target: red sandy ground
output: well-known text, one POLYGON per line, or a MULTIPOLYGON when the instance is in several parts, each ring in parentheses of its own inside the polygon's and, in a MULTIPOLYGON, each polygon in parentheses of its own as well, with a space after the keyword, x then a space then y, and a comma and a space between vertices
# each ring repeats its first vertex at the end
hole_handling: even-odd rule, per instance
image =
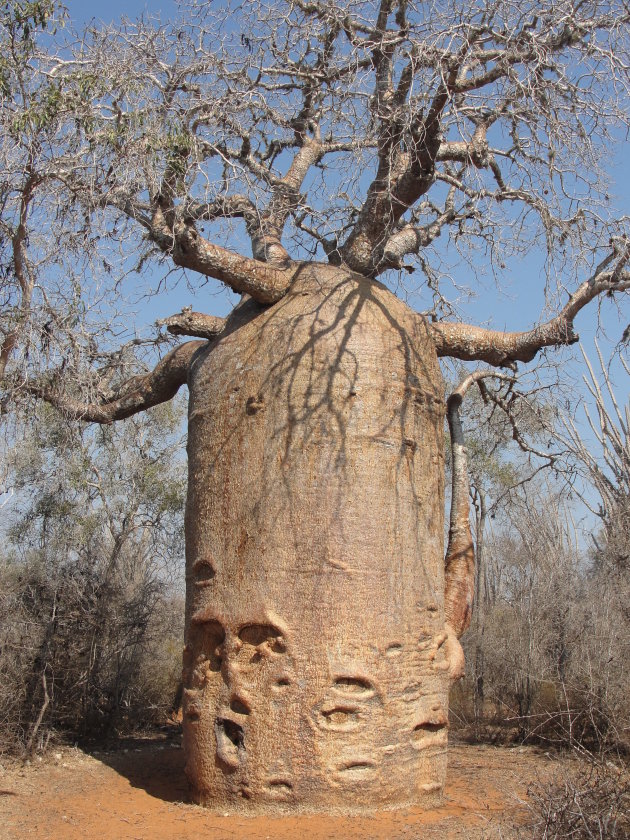
POLYGON ((373 816, 345 818, 335 816, 258 818, 227 817, 188 803, 181 747, 152 741, 135 742, 131 749, 89 754, 75 747, 52 750, 45 758, 26 764, 5 762, 0 768, 0 839, 5 840, 26 840, 31 837, 52 840, 77 840, 83 838, 102 840, 256 840, 324 840, 331 837, 352 840, 391 840, 437 838, 465 838, 472 840, 516 837, 528 818, 526 799, 528 784, 550 777, 556 762, 535 748, 509 748, 456 744, 450 749, 448 782, 443 806, 429 813, 416 810, 379 813, 373 816))

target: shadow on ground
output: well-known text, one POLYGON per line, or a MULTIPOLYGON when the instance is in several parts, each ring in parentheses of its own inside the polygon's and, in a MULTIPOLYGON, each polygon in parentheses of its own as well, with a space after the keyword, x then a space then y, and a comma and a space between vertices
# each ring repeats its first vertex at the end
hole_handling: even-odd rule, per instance
POLYGON ((116 750, 90 751, 93 756, 123 777, 127 779, 132 787, 143 790, 149 795, 166 802, 190 802, 189 789, 184 772, 184 757, 181 742, 181 731, 177 729, 159 737, 125 739, 116 750))

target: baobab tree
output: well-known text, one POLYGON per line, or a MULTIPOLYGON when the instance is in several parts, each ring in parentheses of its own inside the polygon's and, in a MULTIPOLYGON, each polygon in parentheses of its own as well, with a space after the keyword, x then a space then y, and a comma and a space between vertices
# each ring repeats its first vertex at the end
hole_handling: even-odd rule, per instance
MULTIPOLYGON (((532 362, 542 349, 575 343, 574 318, 602 294, 625 300, 630 281, 625 222, 609 214, 600 160, 628 126, 628 7, 625 0, 427 4, 401 0, 289 0, 273 4, 188 3, 185 19, 164 25, 149 19, 88 31, 62 44, 51 30, 57 13, 50 2, 5 4, 3 31, 3 275, 2 370, 6 406, 35 395, 83 422, 109 423, 169 399, 186 383, 189 389, 186 636, 184 652, 184 737, 189 779, 198 802, 244 810, 364 810, 438 802, 445 779, 448 684, 463 671, 459 638, 470 621, 474 568, 465 490, 457 493, 445 559, 443 429, 446 406, 439 359, 448 357, 508 368, 532 362), (194 337, 173 347, 152 370, 136 371, 146 338, 115 348, 116 304, 127 274, 153 263, 154 295, 173 270, 183 270, 202 309, 207 280, 217 280, 242 296, 226 320, 189 308, 163 322, 171 335, 194 337), (547 318, 517 334, 458 322, 449 294, 448 260, 472 248, 467 285, 487 267, 504 278, 531 248, 546 253, 547 318), (398 277, 417 278, 425 309, 416 312, 391 291, 398 277), (34 25, 48 25, 47 37, 36 40, 34 25)), ((457 459, 464 451, 456 422, 462 390, 449 402, 457 459)))

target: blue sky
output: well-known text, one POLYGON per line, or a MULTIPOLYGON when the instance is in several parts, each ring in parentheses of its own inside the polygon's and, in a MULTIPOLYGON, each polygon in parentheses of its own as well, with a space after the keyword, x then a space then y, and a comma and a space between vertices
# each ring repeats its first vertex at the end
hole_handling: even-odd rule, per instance
POLYGON ((120 19, 123 15, 133 19, 145 12, 158 13, 165 20, 177 12, 176 3, 171 0, 132 0, 90 0, 66 0, 64 4, 68 10, 72 21, 78 25, 88 22, 93 18, 108 23, 120 19))

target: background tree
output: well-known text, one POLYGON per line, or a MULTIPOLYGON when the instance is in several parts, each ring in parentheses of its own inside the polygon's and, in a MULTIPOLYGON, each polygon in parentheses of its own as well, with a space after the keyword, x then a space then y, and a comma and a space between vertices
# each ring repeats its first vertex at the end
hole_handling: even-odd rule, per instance
POLYGON ((16 494, 3 511, 4 550, 0 563, 0 659, 4 676, 0 696, 0 749, 37 749, 58 733, 69 732, 76 738, 109 735, 157 721, 171 708, 179 678, 183 590, 178 564, 183 554, 181 525, 185 492, 185 472, 181 452, 180 426, 182 415, 179 406, 173 403, 114 428, 69 426, 47 406, 40 406, 29 430, 9 454, 10 482, 16 494))
MULTIPOLYGON (((617 381, 599 353, 599 374, 587 358, 587 383, 594 409, 584 411, 591 437, 587 442, 577 411, 570 416, 551 402, 537 413, 538 427, 549 448, 537 454, 538 463, 544 463, 543 454, 553 459, 557 479, 553 485, 518 481, 520 466, 503 439, 499 446, 484 445, 482 457, 475 459, 477 407, 471 399, 469 431, 473 496, 480 468, 485 486, 489 487, 488 452, 508 459, 509 473, 518 490, 505 498, 484 538, 484 586, 465 646, 473 685, 464 684, 456 701, 456 712, 466 722, 477 676, 476 653, 483 659, 485 702, 472 705, 476 737, 528 738, 600 753, 627 749, 628 719, 626 659, 628 654, 627 530, 624 526, 627 491, 627 405, 623 405, 616 394, 625 392, 626 361, 621 356, 617 381), (576 524, 576 506, 568 507, 568 491, 591 511, 586 523, 576 524)), ((492 429, 489 423, 483 428, 488 442, 492 429)))
MULTIPOLYGON (((497 598, 504 598, 505 564, 499 551, 486 553, 486 538, 495 519, 501 522, 524 511, 522 501, 531 497, 530 483, 538 484, 542 471, 552 469, 555 474, 559 471, 559 452, 549 439, 554 414, 550 388, 514 375, 488 370, 478 370, 462 379, 451 395, 449 404, 458 396, 465 400, 465 422, 456 437, 466 449, 466 461, 460 464, 461 503, 467 508, 470 499, 474 512, 473 523, 475 568, 474 573, 474 608, 471 626, 464 645, 471 682, 464 689, 472 693, 475 737, 482 737, 482 723, 486 720, 485 697, 485 664, 486 644, 484 639, 486 611, 491 613, 497 598), (499 568, 492 568, 492 563, 499 560, 499 568)), ((492 677, 488 686, 491 694, 501 694, 492 677)))
POLYGON ((171 398, 184 382, 190 387, 187 540, 188 571, 185 724, 188 771, 198 799, 246 807, 364 807, 436 799, 443 783, 448 679, 462 673, 458 637, 470 622, 473 563, 467 504, 455 507, 445 573, 442 556, 442 389, 438 356, 505 366, 531 362, 543 348, 575 343, 574 318, 601 294, 621 299, 630 287, 626 223, 609 210, 601 158, 628 123, 628 9, 625 3, 450 4, 436 8, 401 0, 339 3, 294 1, 227 10, 189 3, 189 18, 164 26, 149 21, 85 32, 72 43, 35 38, 10 3, 3 18, 3 111, 3 340, 5 404, 34 394, 60 407, 67 416, 106 424, 171 398), (166 320, 169 332, 204 339, 175 346, 150 373, 138 373, 144 346, 164 339, 135 337, 121 349, 115 347, 128 275, 152 262, 205 280, 215 278, 245 297, 225 322, 191 310, 166 320), (526 254, 541 247, 545 255, 546 320, 518 334, 458 323, 446 260, 461 253, 478 277, 480 256, 499 281, 526 254), (422 314, 413 312, 376 279, 417 269, 422 280, 422 314), (415 704, 405 703, 409 675, 421 673, 423 686, 415 704), (343 707, 316 693, 329 683, 332 697, 354 693, 343 707), (382 611, 373 611, 376 593, 387 593, 382 611))
MULTIPOLYGON (((597 346, 599 369, 598 375, 588 358, 584 356, 588 372, 586 384, 594 404, 597 419, 591 418, 587 407, 585 413, 593 440, 589 443, 573 417, 562 414, 563 427, 557 434, 587 487, 596 491, 598 498, 597 506, 592 498, 582 497, 591 510, 602 521, 604 542, 600 544, 596 539, 595 548, 605 565, 623 574, 630 561, 630 548, 628 542, 630 517, 630 403, 619 405, 609 368, 605 363, 597 346)), ((621 375, 630 375, 630 370, 625 359, 621 356, 621 375)))

